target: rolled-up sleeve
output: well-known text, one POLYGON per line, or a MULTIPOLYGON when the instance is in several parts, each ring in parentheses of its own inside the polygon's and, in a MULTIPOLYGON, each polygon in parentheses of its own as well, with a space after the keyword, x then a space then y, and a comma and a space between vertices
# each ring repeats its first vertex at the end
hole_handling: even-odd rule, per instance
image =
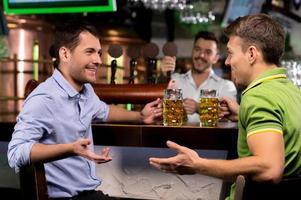
POLYGON ((48 96, 44 95, 33 95, 28 98, 25 102, 22 110, 17 118, 17 122, 14 128, 11 141, 9 142, 7 155, 9 164, 12 169, 13 167, 17 173, 22 166, 30 163, 30 155, 32 147, 35 143, 38 143, 44 134, 51 133, 53 129, 54 118, 53 117, 54 107, 52 99, 48 96))

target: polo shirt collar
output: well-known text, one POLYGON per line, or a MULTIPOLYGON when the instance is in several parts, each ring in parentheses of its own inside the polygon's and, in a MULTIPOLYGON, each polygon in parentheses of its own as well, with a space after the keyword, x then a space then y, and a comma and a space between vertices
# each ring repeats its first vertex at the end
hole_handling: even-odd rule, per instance
POLYGON ((52 76, 58 84, 68 95, 68 96, 72 98, 80 96, 81 98, 86 99, 87 99, 87 89, 85 83, 83 86, 83 91, 80 93, 73 87, 71 85, 64 77, 61 72, 57 69, 55 69, 52 76))
POLYGON ((281 78, 286 78, 286 72, 287 72, 285 68, 276 68, 267 71, 261 74, 253 81, 249 85, 242 93, 242 95, 244 94, 252 88, 257 87, 255 86, 259 85, 264 82, 269 80, 281 78))

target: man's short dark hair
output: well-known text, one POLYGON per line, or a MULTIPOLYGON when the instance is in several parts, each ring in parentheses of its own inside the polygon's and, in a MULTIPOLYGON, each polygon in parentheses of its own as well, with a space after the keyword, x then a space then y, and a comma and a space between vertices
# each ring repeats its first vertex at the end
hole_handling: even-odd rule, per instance
POLYGON ((265 14, 253 14, 255 15, 250 15, 238 18, 227 27, 224 31, 228 37, 233 36, 237 36, 241 38, 244 42, 241 50, 245 51, 250 45, 254 45, 262 51, 263 58, 266 62, 270 64, 274 64, 278 65, 280 61, 282 55, 284 51, 285 35, 284 29, 278 22, 274 20, 269 16, 265 14))
POLYGON ((215 41, 218 46, 218 44, 219 42, 217 38, 213 32, 205 31, 201 31, 199 32, 195 35, 194 44, 198 39, 202 38, 202 39, 215 41))
POLYGON ((88 32, 95 36, 95 37, 100 38, 97 29, 91 24, 85 21, 75 20, 69 20, 56 27, 54 42, 49 51, 50 55, 54 58, 54 67, 58 67, 60 61, 59 58, 59 50, 63 45, 72 51, 78 45, 80 40, 79 35, 83 32, 88 32))

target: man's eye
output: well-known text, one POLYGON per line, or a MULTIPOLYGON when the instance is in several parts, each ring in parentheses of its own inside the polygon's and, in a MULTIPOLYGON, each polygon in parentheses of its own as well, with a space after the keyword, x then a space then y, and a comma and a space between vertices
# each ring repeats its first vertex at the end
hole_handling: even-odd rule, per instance
POLYGON ((213 54, 212 53, 212 51, 208 50, 206 51, 205 51, 207 55, 213 54))

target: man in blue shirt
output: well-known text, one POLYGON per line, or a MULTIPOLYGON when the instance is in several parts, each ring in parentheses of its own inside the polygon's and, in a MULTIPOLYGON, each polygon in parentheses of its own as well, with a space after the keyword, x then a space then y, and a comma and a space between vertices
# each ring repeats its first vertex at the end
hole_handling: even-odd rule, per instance
POLYGON ((159 99, 146 105, 141 112, 127 111, 125 109, 115 106, 110 106, 99 100, 90 84, 96 81, 96 73, 98 68, 102 63, 101 58, 102 50, 97 31, 93 26, 76 21, 63 24, 62 28, 58 28, 55 38, 52 54, 55 59, 55 69, 53 75, 35 89, 24 102, 24 106, 17 119, 17 123, 8 148, 8 157, 9 165, 17 171, 23 166, 30 163, 41 162, 46 162, 45 169, 49 196, 51 199, 62 198, 70 199, 81 195, 81 199, 111 199, 100 191, 95 191, 95 188, 101 184, 101 180, 96 176, 95 169, 95 163, 102 163, 110 161, 112 159, 109 155, 109 149, 105 148, 98 154, 93 151, 93 143, 91 125, 92 119, 97 119, 108 122, 119 121, 153 123, 157 117, 161 116, 162 112, 159 99), (91 190, 86 197, 82 198, 82 192, 91 190))

